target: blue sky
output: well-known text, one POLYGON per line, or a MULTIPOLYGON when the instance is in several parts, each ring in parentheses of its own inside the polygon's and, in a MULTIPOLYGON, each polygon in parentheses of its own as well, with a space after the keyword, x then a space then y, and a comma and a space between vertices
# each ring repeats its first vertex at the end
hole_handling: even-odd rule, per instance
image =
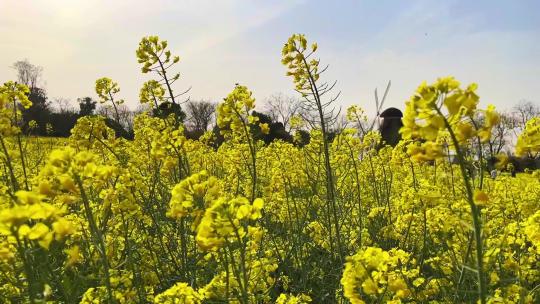
POLYGON ((540 104, 537 89, 540 77, 540 1, 325 1, 279 0, 275 1, 207 0, 124 0, 0 0, 0 81, 12 80, 16 74, 9 67, 16 61, 24 58, 44 68, 45 86, 51 98, 62 97, 75 101, 77 97, 88 96, 96 97, 93 89, 95 79, 105 76, 113 78, 121 85, 121 96, 133 107, 137 104, 139 87, 150 76, 141 74, 135 56, 135 50, 141 37, 147 35, 158 35, 169 42, 172 52, 182 58, 177 67, 182 76, 175 89, 181 91, 191 86, 190 98, 219 101, 229 93, 237 82, 247 85, 252 90, 260 105, 271 94, 279 92, 294 94, 292 80, 284 76, 286 71, 280 62, 282 45, 292 33, 304 33, 310 41, 318 41, 320 62, 331 65, 324 79, 338 81, 336 88, 342 92, 338 105, 359 104, 370 111, 374 110, 373 91, 377 86, 381 91, 389 79, 393 82, 386 105, 403 108, 405 102, 423 80, 432 81, 440 76, 453 75, 463 83, 478 82, 482 105, 492 103, 503 110, 524 99, 540 104))

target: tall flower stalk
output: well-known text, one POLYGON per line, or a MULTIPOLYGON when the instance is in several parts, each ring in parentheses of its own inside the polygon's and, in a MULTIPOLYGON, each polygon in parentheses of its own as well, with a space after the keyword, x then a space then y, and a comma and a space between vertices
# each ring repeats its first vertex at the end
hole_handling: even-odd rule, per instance
POLYGON ((484 259, 481 212, 478 200, 485 200, 485 194, 479 189, 473 190, 472 172, 468 172, 464 148, 469 141, 478 138, 488 140, 491 133, 491 129, 498 121, 497 116, 493 106, 489 106, 485 112, 486 118, 483 125, 479 126, 475 121, 475 115, 483 111, 477 109, 479 98, 475 92, 478 85, 472 84, 465 89, 461 89, 458 81, 451 77, 439 78, 436 83, 432 85, 423 84, 417 89, 416 93, 407 103, 403 121, 405 126, 400 130, 405 140, 422 140, 422 144, 412 143, 407 149, 412 158, 418 161, 433 161, 444 157, 444 147, 448 137, 456 158, 459 165, 466 192, 466 198, 469 205, 472 219, 476 249, 476 268, 479 298, 481 303, 486 303, 487 288, 486 283, 486 275, 484 269, 484 259), (448 114, 443 113, 444 108, 448 114))
POLYGON ((302 94, 304 110, 315 112, 318 119, 309 123, 321 129, 322 135, 325 173, 326 175, 326 194, 327 204, 332 216, 332 220, 334 227, 338 253, 340 257, 343 257, 342 241, 336 197, 335 182, 330 161, 329 126, 335 119, 333 105, 340 93, 326 101, 323 101, 323 96, 329 93, 334 87, 336 83, 330 84, 322 82, 319 80, 322 73, 326 71, 327 67, 319 69, 320 60, 313 58, 318 46, 314 42, 309 48, 307 40, 303 34, 293 34, 285 44, 282 50, 282 63, 287 66, 288 70, 287 75, 293 77, 296 91, 302 94))

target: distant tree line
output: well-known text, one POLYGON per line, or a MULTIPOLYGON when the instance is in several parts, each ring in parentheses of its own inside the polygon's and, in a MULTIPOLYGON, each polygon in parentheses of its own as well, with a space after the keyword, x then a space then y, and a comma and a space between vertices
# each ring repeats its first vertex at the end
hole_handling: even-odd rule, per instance
MULTIPOLYGON (((68 137, 78 118, 85 116, 98 115, 106 117, 106 124, 114 130, 116 135, 129 139, 133 138, 133 119, 136 114, 148 109, 143 107, 133 111, 123 104, 115 104, 114 108, 109 105, 101 104, 93 98, 88 96, 77 99, 78 109, 71 105, 69 100, 62 98, 57 98, 51 101, 43 87, 42 79, 43 69, 26 60, 14 62, 13 67, 17 73, 17 81, 28 86, 30 90, 29 97, 33 105, 28 109, 24 110, 21 124, 25 133, 38 136, 68 137)), ((210 129, 214 134, 216 148, 224 141, 215 122, 216 103, 205 100, 197 101, 191 100, 184 103, 184 110, 180 110, 179 103, 164 102, 150 112, 155 116, 165 116, 178 112, 177 116, 184 122, 186 137, 193 139, 197 139, 210 129)), ((265 113, 253 111, 252 115, 257 116, 262 123, 267 123, 271 131, 265 135, 260 129, 254 128, 254 136, 267 144, 277 139, 293 143, 289 119, 298 112, 298 102, 291 98, 279 94, 268 99, 265 113)), ((303 130, 303 138, 308 139, 310 134, 303 130)))
MULTIPOLYGON (((144 111, 148 111, 155 116, 166 116, 173 114, 184 124, 186 137, 192 139, 199 139, 206 131, 212 131, 214 139, 213 143, 216 148, 223 143, 224 139, 216 122, 216 103, 206 100, 189 100, 182 102, 176 102, 163 98, 156 107, 141 106, 135 110, 131 110, 124 104, 120 102, 108 104, 101 104, 93 98, 88 96, 77 99, 78 110, 67 100, 63 98, 57 98, 51 101, 43 87, 42 75, 44 70, 25 59, 14 63, 12 67, 17 71, 17 81, 28 86, 30 90, 29 97, 33 104, 30 108, 22 111, 22 128, 25 133, 40 136, 68 137, 78 118, 93 115, 105 116, 107 125, 115 131, 117 136, 129 139, 133 138, 133 119, 135 115, 144 111)), ((282 94, 275 94, 265 100, 263 110, 253 111, 252 115, 258 117, 260 122, 268 124, 270 131, 266 134, 257 127, 252 128, 253 136, 267 144, 277 140, 303 145, 309 143, 309 124, 315 123, 316 118, 312 117, 299 99, 282 94), (303 128, 293 128, 292 123, 293 117, 301 117, 308 125, 303 128), (292 139, 296 132, 296 140, 292 139)), ((511 155, 511 150, 518 135, 522 132, 527 121, 533 117, 540 116, 540 107, 532 102, 528 101, 521 101, 509 111, 501 113, 501 123, 494 128, 492 136, 486 147, 485 155, 491 158, 502 152, 511 155)), ((328 128, 327 136, 330 141, 344 128, 349 127, 343 118, 336 117, 333 124, 328 128)), ((376 119, 372 122, 367 124, 367 129, 375 124, 376 119)), ((533 160, 538 157, 530 156, 533 160)), ((388 135, 383 134, 383 138, 388 135)))
POLYGON ((68 137, 79 116, 93 115, 96 108, 96 102, 90 97, 86 97, 78 99, 80 110, 77 111, 69 105, 69 101, 60 98, 55 100, 55 102, 50 101, 46 91, 42 86, 42 68, 32 64, 27 60, 14 62, 13 67, 17 73, 17 81, 29 87, 30 91, 28 100, 32 101, 32 106, 22 112, 22 128, 25 133, 40 136, 68 137))

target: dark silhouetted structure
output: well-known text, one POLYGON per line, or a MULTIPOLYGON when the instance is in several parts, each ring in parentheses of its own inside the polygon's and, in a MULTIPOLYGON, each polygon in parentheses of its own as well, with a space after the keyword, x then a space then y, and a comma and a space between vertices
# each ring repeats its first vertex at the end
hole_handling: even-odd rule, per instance
POLYGON ((382 123, 379 130, 381 134, 383 142, 388 145, 392 146, 396 146, 399 141, 401 140, 401 136, 399 132, 400 129, 403 125, 401 118, 404 117, 402 113, 399 109, 391 107, 382 112, 379 117, 383 119, 382 123))

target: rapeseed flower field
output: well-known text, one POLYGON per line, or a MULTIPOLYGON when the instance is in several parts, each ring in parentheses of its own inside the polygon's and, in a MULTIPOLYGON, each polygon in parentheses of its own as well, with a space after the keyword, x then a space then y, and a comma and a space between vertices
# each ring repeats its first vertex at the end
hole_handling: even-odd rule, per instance
MULTIPOLYGON (((507 174, 507 156, 498 154, 495 165, 502 173, 492 178, 487 170, 488 157, 484 146, 501 119, 493 106, 481 104, 476 84, 463 85, 451 76, 420 84, 406 103, 400 142, 394 147, 385 144, 375 129, 345 128, 331 140, 328 135, 333 116, 326 94, 332 86, 319 81, 324 69, 316 55, 318 44, 308 42, 304 35, 292 34, 283 47, 282 62, 295 88, 315 114, 310 123, 310 142, 302 145, 278 140, 267 144, 253 136, 253 130, 269 133, 269 126, 251 114, 257 104, 248 86, 236 85, 217 107, 217 123, 225 140, 217 149, 210 131, 197 140, 187 138, 170 84, 180 77, 167 69, 181 60, 168 49, 167 42, 153 35, 142 39, 136 52, 143 73, 157 76, 143 85, 139 99, 155 111, 147 111, 134 118, 134 140, 117 137, 102 116, 80 117, 68 140, 24 136, 18 119, 30 104, 27 86, 8 81, 0 89, 0 298, 3 303, 451 303, 539 303, 540 297, 540 171, 507 174), (166 102, 174 109, 167 114, 161 105, 166 102)), ((519 156, 540 154, 540 117, 529 120, 514 149, 519 156)), ((107 77, 98 80, 95 87, 102 102, 120 106, 119 85, 107 77)), ((347 118, 360 126, 366 120, 360 105, 349 108, 347 118)), ((294 116, 294 129, 300 129, 307 120, 294 116)))

